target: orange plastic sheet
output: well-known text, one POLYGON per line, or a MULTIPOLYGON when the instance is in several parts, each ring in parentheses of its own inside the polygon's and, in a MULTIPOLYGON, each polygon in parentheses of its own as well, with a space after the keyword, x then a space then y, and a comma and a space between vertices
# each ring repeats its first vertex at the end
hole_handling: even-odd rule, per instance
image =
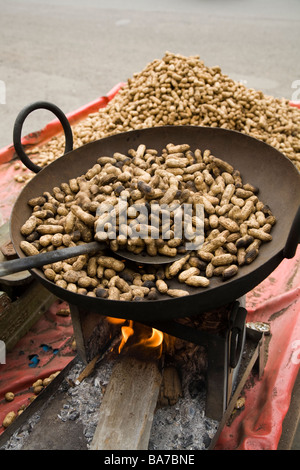
POLYGON ((13 206, 17 197, 21 191, 23 186, 19 183, 14 180, 14 177, 16 173, 13 162, 8 163, 0 164, 0 220, 0 227, 9 220, 13 206))
POLYGON ((247 321, 252 322, 259 321, 269 323, 271 336, 268 347, 267 360, 262 378, 251 377, 244 388, 245 408, 233 421, 229 427, 224 427, 215 449, 224 450, 276 450, 282 433, 282 424, 290 405, 291 395, 299 369, 300 359, 300 248, 298 248, 296 255, 293 259, 283 261, 274 272, 246 296, 247 321))
POLYGON ((72 348, 73 334, 73 328, 71 320, 71 315, 67 316, 58 315, 59 310, 68 308, 68 304, 57 300, 50 308, 31 329, 16 345, 12 351, 6 353, 6 363, 0 365, 0 435, 5 429, 2 424, 4 418, 8 412, 13 411, 17 414, 21 407, 30 405, 30 400, 35 396, 32 387, 33 383, 40 379, 45 379, 55 372, 63 370, 74 357, 76 353, 72 348), (5 394, 12 391, 15 395, 14 401, 9 402, 5 401, 5 394))

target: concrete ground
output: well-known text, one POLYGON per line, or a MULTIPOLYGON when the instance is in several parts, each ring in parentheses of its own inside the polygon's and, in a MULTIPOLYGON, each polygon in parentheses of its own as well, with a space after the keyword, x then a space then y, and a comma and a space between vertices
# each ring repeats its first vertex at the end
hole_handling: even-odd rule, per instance
MULTIPOLYGON (((266 94, 289 99, 300 99, 300 51, 299 42, 300 20, 300 0, 100 0, 0 0, 0 148, 11 144, 13 127, 16 116, 25 105, 38 100, 52 101, 66 113, 74 110, 106 93, 118 82, 125 81, 155 58, 161 58, 167 50, 185 55, 199 55, 207 66, 219 65, 232 79, 243 80, 247 86, 262 90, 266 94)), ((38 130, 54 117, 48 112, 36 111, 25 121, 24 134, 38 130)), ((300 449, 299 440, 295 448, 300 449)))

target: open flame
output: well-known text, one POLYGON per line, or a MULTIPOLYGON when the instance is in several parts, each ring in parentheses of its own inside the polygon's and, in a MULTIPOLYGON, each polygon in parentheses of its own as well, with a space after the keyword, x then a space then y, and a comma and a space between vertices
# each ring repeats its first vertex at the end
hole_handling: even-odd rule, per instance
POLYGON ((144 340, 143 344, 147 347, 157 348, 158 347, 162 344, 163 340, 163 333, 160 331, 154 328, 152 328, 152 333, 151 337, 145 340, 144 340))
MULTIPOLYGON (((130 320, 128 325, 123 325, 121 328, 122 337, 121 342, 119 346, 118 351, 120 353, 130 337, 132 337, 132 341, 130 347, 136 349, 140 347, 146 349, 154 348, 157 353, 158 347, 161 355, 163 341, 164 339, 164 334, 160 331, 154 328, 153 327, 149 336, 150 329, 148 327, 138 324, 134 325, 134 321, 130 320)), ((126 323, 126 320, 111 317, 107 317, 108 321, 114 324, 122 324, 126 323)))
POLYGON ((119 353, 120 353, 127 341, 129 337, 133 335, 134 334, 134 330, 132 326, 123 326, 121 329, 122 334, 122 338, 121 342, 119 346, 119 353))

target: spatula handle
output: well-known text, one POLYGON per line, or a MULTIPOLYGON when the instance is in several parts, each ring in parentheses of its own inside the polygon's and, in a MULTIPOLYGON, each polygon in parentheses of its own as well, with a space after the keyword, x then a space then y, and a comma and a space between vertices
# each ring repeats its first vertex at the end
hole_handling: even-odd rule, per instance
POLYGON ((65 248, 44 253, 17 259, 0 263, 0 278, 14 273, 36 268, 59 261, 77 256, 88 253, 96 252, 105 247, 105 245, 98 242, 92 242, 68 248, 65 248))

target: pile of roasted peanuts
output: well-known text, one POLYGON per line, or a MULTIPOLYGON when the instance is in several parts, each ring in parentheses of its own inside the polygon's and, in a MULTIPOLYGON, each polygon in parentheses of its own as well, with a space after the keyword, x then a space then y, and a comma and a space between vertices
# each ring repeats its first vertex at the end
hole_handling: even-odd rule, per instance
MULTIPOLYGON (((252 262, 258 255, 261 244, 272 240, 271 230, 276 221, 271 209, 258 199, 258 188, 242 180, 240 172, 218 156, 213 156, 209 150, 191 149, 189 144, 174 145, 170 143, 160 152, 141 144, 135 149, 129 149, 127 154, 115 153, 111 156, 100 156, 92 167, 85 173, 29 201, 33 213, 20 229, 24 239, 19 246, 27 256, 97 240, 103 240, 103 231, 98 231, 99 221, 103 213, 98 211, 103 203, 116 207, 120 200, 124 202, 128 225, 124 226, 117 221, 116 237, 106 240, 111 251, 83 255, 43 266, 46 278, 67 290, 84 295, 119 300, 157 299, 160 293, 174 297, 188 295, 188 291, 184 286, 203 288, 209 286, 211 277, 218 276, 225 281, 236 275, 239 268, 252 262), (204 238, 198 249, 186 250, 186 239, 176 239, 172 220, 167 236, 155 238, 130 237, 130 223, 137 222, 136 213, 132 214, 132 208, 139 203, 150 208, 157 204, 161 207, 167 204, 179 207, 183 204, 190 204, 194 211, 200 205, 203 209, 204 216, 202 220, 204 238), (183 258, 158 267, 130 266, 113 254, 121 248, 139 254, 144 250, 150 257, 159 254, 173 257, 179 253, 183 258), (168 282, 173 278, 182 284, 182 288, 169 288, 168 282)), ((197 221, 193 211, 192 218, 192 229, 197 221)))
MULTIPOLYGON (((288 157, 300 171, 300 109, 291 106, 287 99, 268 96, 231 79, 221 72, 220 66, 208 67, 196 56, 187 57, 167 51, 163 58, 153 60, 139 73, 135 73, 113 99, 107 105, 72 127, 74 139, 74 148, 110 135, 134 129, 167 125, 194 125, 226 128, 250 135, 273 146, 288 157)), ((40 166, 45 166, 63 155, 65 142, 63 135, 52 138, 46 145, 31 150, 32 159, 40 166)), ((15 179, 22 184, 34 175, 17 162, 15 179)))

